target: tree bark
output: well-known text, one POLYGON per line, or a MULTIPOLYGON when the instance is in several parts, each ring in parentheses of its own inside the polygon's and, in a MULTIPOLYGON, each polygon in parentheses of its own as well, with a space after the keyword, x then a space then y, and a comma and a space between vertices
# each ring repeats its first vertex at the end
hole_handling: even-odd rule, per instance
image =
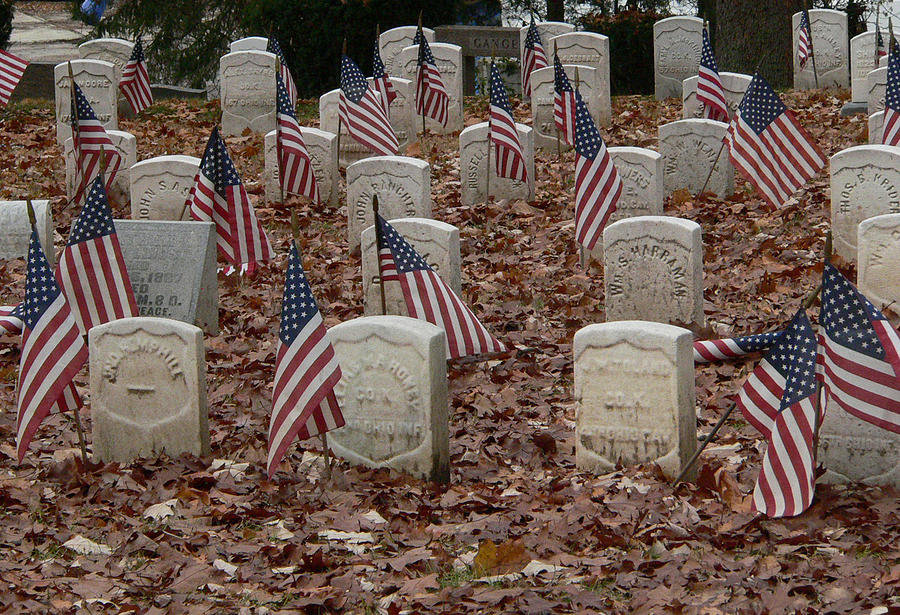
POLYGON ((565 19, 564 0, 547 0, 547 14, 546 21, 558 21, 563 22, 565 19))

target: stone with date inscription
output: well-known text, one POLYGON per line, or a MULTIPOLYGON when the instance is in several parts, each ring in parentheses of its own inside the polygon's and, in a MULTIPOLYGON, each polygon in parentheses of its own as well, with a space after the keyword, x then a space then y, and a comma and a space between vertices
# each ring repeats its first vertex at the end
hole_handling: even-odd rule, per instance
POLYGON ((218 333, 218 299, 216 269, 216 231, 212 222, 194 222, 131 220, 114 220, 115 227, 141 316, 154 316, 176 320, 199 326, 208 333, 214 335, 218 333))
MULTIPOLYGON (((610 124, 612 115, 610 77, 610 61, 609 38, 600 34, 589 32, 571 32, 558 35, 550 39, 549 43, 545 43, 545 49, 551 50, 550 56, 555 45, 561 62, 565 65, 586 66, 595 69, 594 84, 596 90, 594 94, 596 108, 591 110, 598 124, 605 126, 610 124)), ((569 79, 574 83, 574 74, 569 72, 569 79)), ((552 57, 550 57, 551 66, 552 69, 552 57)))
MULTIPOLYGON (((121 204, 128 204, 130 197, 130 168, 137 162, 136 137, 130 133, 116 130, 106 130, 107 134, 122 159, 120 166, 109 192, 109 197, 121 204)), ((66 169, 66 192, 69 199, 73 198, 76 188, 76 179, 76 167, 73 141, 71 137, 66 140, 64 148, 66 169)))
POLYGON ((850 69, 848 31, 848 16, 846 12, 828 9, 813 9, 808 11, 815 61, 808 61, 803 69, 800 69, 798 57, 800 11, 792 15, 793 62, 794 89, 801 90, 830 87, 850 88, 850 69), (816 72, 813 71, 814 64, 816 72))
MULTIPOLYGON (((569 23, 553 21, 540 21, 534 22, 550 65, 552 69, 552 45, 549 44, 550 39, 559 35, 575 31, 575 26, 569 23)), ((529 26, 527 25, 520 28, 519 33, 519 53, 518 57, 520 60, 520 82, 524 84, 524 64, 521 60, 525 57, 524 48, 529 26)), ((523 99, 529 98, 523 95, 523 99)), ((569 79, 574 79, 571 75, 569 79)))
MULTIPOLYGON (((458 227, 436 220, 417 218, 402 218, 388 221, 403 236, 441 278, 457 295, 461 297, 461 263, 458 227)), ((370 225, 361 235, 363 294, 365 315, 381 315, 381 287, 376 248, 375 227, 370 225)), ((409 316, 399 282, 388 284, 385 288, 385 299, 386 313, 391 315, 409 316)))
MULTIPOLYGON (((23 259, 27 257, 31 236, 31 226, 28 218, 26 201, 0 201, 0 260, 23 259)), ((49 263, 52 264, 55 260, 53 226, 51 209, 48 200, 33 200, 32 204, 36 217, 36 222, 39 238, 49 263)))
POLYGON ((900 316, 900 213, 880 215, 865 219, 859 223, 857 244, 858 248, 858 288, 878 309, 900 316))
MULTIPOLYGON (((416 32, 416 26, 402 26, 387 30, 379 35, 379 49, 381 58, 385 66, 386 72, 391 76, 404 77, 396 60, 402 50, 406 47, 412 45, 416 32)), ((430 45, 435 42, 435 31, 423 26, 423 34, 430 45)))
POLYGON ((719 154, 728 126, 727 124, 707 119, 687 119, 664 124, 659 127, 659 150, 664 162, 664 177, 663 181, 666 195, 672 194, 675 190, 686 189, 692 194, 697 194, 702 188, 709 175, 709 181, 705 190, 721 197, 727 197, 734 193, 734 170, 727 153, 719 154), (711 176, 709 172, 715 166, 711 176))
POLYGON ((887 64, 887 56, 880 58, 877 67, 875 55, 876 34, 873 30, 856 35, 850 41, 850 56, 851 100, 855 102, 866 102, 866 95, 867 77, 869 72, 887 64))
POLYGON ((490 194, 497 199, 521 199, 532 202, 535 194, 534 141, 534 132, 530 126, 517 123, 516 127, 519 139, 524 151, 527 179, 523 181, 497 177, 494 161, 495 152, 493 147, 488 154, 488 122, 482 122, 468 127, 460 133, 459 140, 461 187, 460 199, 463 206, 486 202, 487 176, 490 171, 490 194), (487 164, 489 154, 491 163, 487 164))
POLYGON ((193 156, 177 155, 166 155, 143 160, 133 165, 129 172, 130 179, 131 213, 132 219, 153 220, 191 220, 190 213, 185 204, 197 174, 201 160, 193 156))
MULTIPOLYGON (((463 71, 462 48, 457 45, 442 43, 433 43, 430 47, 449 98, 448 115, 447 125, 442 125, 430 117, 426 117, 425 125, 430 134, 451 134, 462 130, 464 126, 463 121, 463 71)), ((415 83, 418 70, 418 46, 411 45, 402 49, 396 58, 397 68, 401 77, 415 83)), ((418 116, 417 129, 421 129, 421 116, 418 116)))
MULTIPOLYGON (((553 66, 533 71, 531 77, 532 90, 531 111, 535 133, 535 146, 555 153, 557 146, 557 133, 554 116, 554 70, 553 66)), ((577 73, 579 84, 579 91, 595 123, 603 125, 600 121, 603 112, 601 108, 601 79, 597 69, 578 65, 563 65, 574 88, 577 73)), ((563 151, 569 147, 560 138, 560 147, 563 151)))
POLYGON ((116 66, 110 62, 99 60, 80 59, 57 64, 54 69, 56 126, 57 142, 62 147, 67 139, 71 137, 71 95, 69 81, 69 65, 70 63, 74 79, 90 104, 97 119, 105 129, 117 129, 117 121, 118 81, 116 75, 116 66))
POLYGON ((671 97, 682 98, 683 79, 697 75, 702 51, 702 40, 703 20, 695 17, 677 16, 656 21, 653 26, 654 42, 654 62, 655 94, 656 100, 671 97))
MULTIPOLYGON (((338 163, 337 138, 335 134, 314 128, 300 126, 300 131, 310 157, 322 202, 334 205, 338 203, 338 163)), ((265 135, 265 171, 264 180, 266 201, 271 202, 279 202, 282 196, 278 178, 279 171, 275 152, 276 144, 276 131, 272 130, 265 135)))
POLYGON ((206 389, 206 366, 202 331, 197 327, 172 320, 147 317, 119 319, 93 328, 89 332, 92 441, 95 459, 104 462, 127 463, 135 459, 164 453, 172 457, 187 453, 197 456, 209 455, 210 449, 206 389))
MULTIPOLYGON (((730 116, 735 114, 746 90, 753 78, 749 75, 729 72, 720 72, 719 75, 730 116)), ((703 118, 703 104, 697 101, 697 90, 698 76, 695 75, 684 80, 683 85, 683 119, 703 118)))
POLYGON ((332 451, 350 462, 376 468, 385 467, 405 472, 420 479, 446 483, 449 479, 448 394, 445 333, 442 329, 425 321, 399 316, 372 316, 354 319, 334 326, 327 331, 342 369, 342 378, 334 390, 346 422, 344 427, 328 432, 327 439, 332 451))
POLYGON ((224 137, 241 135, 245 129, 264 134, 275 128, 275 85, 276 55, 265 51, 250 50, 230 53, 220 58, 222 125, 221 131, 224 137))
POLYGON ((866 94, 867 110, 870 116, 875 113, 884 110, 887 76, 887 67, 882 67, 869 72, 866 79, 866 94))
MULTIPOLYGON (((630 465, 656 463, 667 477, 675 478, 696 450, 696 425, 692 336, 691 331, 670 325, 643 321, 623 321, 589 325, 576 332, 573 345, 576 416, 576 466, 582 470, 599 474, 615 471, 617 464, 630 465)), ((688 473, 687 480, 696 478, 695 469, 688 473)))

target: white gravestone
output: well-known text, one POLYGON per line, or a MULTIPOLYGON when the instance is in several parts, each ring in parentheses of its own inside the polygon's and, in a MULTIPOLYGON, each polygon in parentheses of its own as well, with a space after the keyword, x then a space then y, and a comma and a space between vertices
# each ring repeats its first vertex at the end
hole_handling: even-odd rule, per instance
MULTIPOLYGON (((746 90, 752 80, 752 76, 744 74, 727 72, 720 72, 719 74, 730 116, 734 115, 738 108, 746 90)), ((703 118, 703 105, 697 99, 697 88, 698 76, 695 75, 684 80, 683 85, 683 119, 703 118)))
MULTIPOLYGON (((531 104, 532 124, 535 129, 535 147, 555 152, 557 148, 557 134, 554 116, 554 67, 548 67, 534 71, 531 76, 532 91, 531 104)), ((576 67, 579 79, 579 91, 592 117, 597 125, 603 125, 600 121, 602 112, 600 75, 596 69, 584 66, 566 65, 565 69, 573 87, 575 87, 576 67)), ((560 148, 565 151, 568 147, 560 136, 560 148)))
POLYGON ((190 210, 184 206, 194 182, 201 160, 195 157, 182 155, 170 155, 151 158, 138 162, 130 168, 131 214, 133 219, 154 220, 190 220, 190 210))
POLYGON ((858 229, 858 289, 878 308, 900 316, 900 214, 885 214, 861 220, 858 229))
MULTIPOLYGON (((318 186, 322 203, 337 204, 338 200, 338 163, 337 138, 335 134, 314 128, 301 127, 300 131, 310 157, 315 178, 318 186)), ((272 130, 265 135, 265 193, 267 202, 278 202, 281 198, 281 192, 279 184, 279 171, 275 152, 276 146, 276 131, 272 130)))
POLYGON ((339 103, 340 89, 335 89, 319 97, 319 116, 321 129, 337 135, 340 128, 340 133, 338 141, 339 151, 339 165, 345 168, 355 162, 377 155, 368 148, 364 146, 351 137, 345 124, 339 120, 339 103))
MULTIPOLYGON (((609 38, 600 34, 586 32, 573 32, 554 36, 544 48, 549 49, 548 60, 552 70, 552 50, 555 43, 560 61, 565 65, 574 65, 585 66, 595 69, 594 84, 596 88, 594 97, 597 107, 592 110, 599 124, 605 126, 610 124, 612 116, 610 76, 610 61, 609 38)), ((574 74, 569 73, 570 81, 574 84, 574 74)))
POLYGON ((482 122, 468 127, 461 132, 459 139, 461 192, 460 199, 463 206, 486 202, 487 175, 490 171, 490 193, 497 199, 521 199, 532 202, 535 194, 534 139, 532 127, 516 123, 518 136, 523 148, 526 165, 527 181, 515 180, 497 177, 495 162, 496 153, 494 148, 488 153, 488 122, 482 122), (488 165, 488 154, 490 158, 490 165, 488 165))
POLYGON ((808 11, 809 15, 816 72, 813 72, 813 59, 809 60, 801 72, 798 59, 799 29, 801 13, 794 13, 792 17, 792 34, 793 40, 792 49, 794 89, 801 90, 816 88, 816 75, 818 75, 818 87, 850 87, 850 69, 847 12, 827 9, 813 9, 808 11))
MULTIPOLYGON (((25 259, 28 253, 31 235, 31 226, 28 218, 26 201, 0 201, 0 260, 25 259)), ((53 242, 54 232, 51 209, 48 200, 33 200, 32 205, 35 212, 38 235, 48 261, 51 265, 55 260, 55 255, 53 242)))
POLYGON ((206 389, 206 366, 202 331, 195 326, 168 319, 138 317, 122 319, 94 327, 89 331, 92 439, 94 455, 99 461, 127 463, 137 458, 166 453, 172 458, 186 452, 198 456, 209 455, 210 449, 206 389))
POLYGON ((116 82, 120 81, 123 69, 130 59, 134 47, 133 43, 124 39, 114 38, 102 38, 88 41, 78 46, 79 56, 83 59, 100 60, 112 63, 116 68, 116 82))
POLYGON ((705 190, 721 197, 730 196, 734 191, 734 170, 726 150, 719 154, 729 124, 706 119, 687 119, 664 124, 659 127, 659 149, 664 161, 664 185, 667 196, 679 189, 686 189, 695 196, 702 188, 714 164, 714 169, 705 190))
MULTIPOLYGON (((462 68, 462 48, 456 45, 444 43, 433 43, 430 47, 449 98, 448 113, 448 120, 445 127, 430 117, 426 117, 425 126, 431 134, 450 134, 463 130, 463 91, 462 68)), ((401 50, 396 59, 400 76, 415 83, 417 74, 418 46, 411 45, 401 50)), ((421 129, 421 115, 418 115, 416 123, 417 130, 421 129)))
MULTIPOLYGON (((643 321, 623 321, 589 325, 576 332, 573 346, 576 413, 576 466, 581 470, 601 474, 613 471, 618 463, 625 465, 656 463, 670 479, 676 477, 696 450, 696 424, 692 335, 690 331, 669 325, 643 321)), ((689 473, 688 480, 696 478, 695 468, 689 473)))
POLYGON ((871 115, 879 111, 883 111, 885 106, 885 97, 887 77, 887 67, 882 67, 868 73, 866 80, 866 94, 865 98, 868 112, 871 115))
MULTIPOLYGON (((536 27, 548 61, 548 65, 552 68, 553 64, 553 52, 552 45, 548 42, 554 37, 563 34, 575 31, 575 26, 569 23, 552 21, 547 21, 543 22, 536 22, 536 27)), ((524 74, 525 41, 529 27, 527 25, 520 28, 519 37, 519 56, 521 69, 520 72, 520 83, 524 84, 525 79, 524 74)), ((523 94, 523 99, 528 97, 523 94)))
MULTIPOLYGON (((396 96, 390 106, 390 115, 389 119, 393 130, 399 142, 399 153, 404 154, 409 146, 416 142, 418 138, 416 125, 415 104, 415 82, 406 79, 395 77, 390 77, 396 96)), ((370 87, 374 87, 372 78, 367 78, 370 87)))
POLYGON ((829 398, 829 404, 819 434, 818 463, 824 465, 826 471, 819 480, 826 483, 859 483, 900 487, 900 435, 883 429, 849 414, 829 398))
POLYGON ((639 319, 685 326, 704 326, 703 297, 703 249, 701 227, 693 221, 667 216, 639 216, 618 221, 606 227, 603 233, 606 315, 607 321, 639 319))
POLYGON ((374 224, 373 195, 378 195, 380 215, 386 219, 407 217, 432 218, 431 180, 430 167, 425 161, 414 158, 395 156, 379 156, 360 161, 349 166, 346 173, 348 221, 348 241, 351 251, 360 245, 360 235, 363 229, 374 224))
POLYGON ((880 144, 883 137, 883 131, 884 111, 879 111, 870 115, 868 119, 868 144, 880 144))
POLYGON ((663 159, 659 153, 649 149, 634 147, 609 147, 608 151, 622 181, 623 189, 615 211, 611 215, 609 223, 636 216, 663 216, 664 195, 663 180, 663 159))
MULTIPOLYGON (((392 76, 404 77, 396 60, 403 48, 412 45, 416 32, 416 26, 403 26, 387 30, 379 35, 379 52, 387 73, 392 76)), ((423 27, 423 33, 430 46, 435 40, 435 34, 432 29, 423 27)))
POLYGON ((672 97, 682 98, 682 86, 685 79, 698 73, 702 49, 702 40, 703 20, 695 17, 677 16, 660 20, 654 23, 654 62, 655 96, 657 100, 672 97))
MULTIPOLYGON (((402 218, 389 221, 392 226, 409 242, 416 251, 457 295, 461 297, 461 263, 458 228, 440 221, 418 218, 402 218)), ((361 237, 364 316, 381 315, 381 287, 377 256, 375 230, 373 225, 363 231, 361 237)), ((409 316, 399 282, 390 282, 385 289, 385 304, 388 315, 409 316)))
MULTIPOLYGON (((90 104, 97 119, 105 129, 117 129, 117 114, 118 84, 115 65, 109 62, 98 60, 72 60, 71 65, 74 79, 90 104)), ((71 137, 71 95, 69 81, 69 63, 64 62, 56 65, 54 71, 57 144, 62 145, 71 137)))
POLYGON ((257 36, 252 36, 239 39, 230 43, 229 47, 229 51, 233 53, 241 51, 266 51, 268 44, 268 38, 257 36))
MULTIPOLYGON (((136 139, 131 133, 115 130, 108 130, 106 132, 122 159, 114 181, 111 188, 109 196, 118 202, 123 204, 129 202, 130 192, 130 168, 137 162, 136 139)), ((80 177, 76 177, 76 162, 73 141, 71 137, 66 140, 64 148, 66 168, 66 189, 67 197, 71 200, 77 188, 76 182, 80 177)))
POLYGON ((346 423, 344 427, 328 432, 327 439, 332 451, 350 462, 376 468, 385 467, 404 472, 421 479, 449 483, 448 394, 445 333, 442 329, 424 321, 398 316, 373 316, 359 318, 336 325, 327 331, 343 373, 335 391, 346 423))
POLYGON ((867 79, 869 72, 887 64, 887 56, 880 57, 878 67, 875 58, 876 32, 872 31, 861 33, 850 40, 851 101, 856 102, 866 102, 867 86, 867 79))
POLYGON ((863 145, 845 149, 832 156, 830 164, 831 176, 831 226, 833 234, 834 251, 844 259, 855 262, 857 255, 858 224, 867 218, 890 213, 900 213, 900 148, 881 145, 863 145))
POLYGON ((276 55, 267 52, 252 50, 230 53, 220 58, 222 125, 222 136, 241 135, 245 129, 264 134, 275 128, 275 85, 276 55))

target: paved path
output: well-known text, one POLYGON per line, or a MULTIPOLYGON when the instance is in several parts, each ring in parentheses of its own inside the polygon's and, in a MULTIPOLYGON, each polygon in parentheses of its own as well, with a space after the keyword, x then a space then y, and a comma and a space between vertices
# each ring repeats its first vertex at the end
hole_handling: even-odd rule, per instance
POLYGON ((69 3, 59 2, 58 9, 40 14, 30 10, 20 2, 16 5, 9 48, 10 52, 32 62, 60 62, 78 57, 77 46, 79 41, 89 33, 90 26, 72 18, 69 3))

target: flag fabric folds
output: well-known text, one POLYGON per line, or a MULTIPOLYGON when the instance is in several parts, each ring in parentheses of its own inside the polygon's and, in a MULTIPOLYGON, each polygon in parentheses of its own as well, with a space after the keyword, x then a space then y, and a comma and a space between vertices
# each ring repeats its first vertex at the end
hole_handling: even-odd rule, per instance
POLYGON ((763 196, 768 202, 777 207, 783 206, 791 195, 824 167, 826 158, 799 123, 791 110, 787 108, 765 79, 755 74, 729 126, 725 139, 732 163, 763 196))
POLYGON ((900 145, 900 49, 894 44, 889 55, 885 96, 885 104, 883 118, 882 143, 886 145, 896 146, 900 145))
POLYGON ((340 427, 345 423, 334 390, 341 377, 341 369, 304 271, 296 244, 292 242, 284 289, 279 336, 277 344, 273 398, 273 409, 269 425, 267 471, 270 479, 283 458, 288 447, 295 438, 303 440, 340 427))
POLYGON ((748 378, 738 395, 737 404, 747 420, 763 434, 768 443, 753 496, 753 509, 770 517, 796 516, 807 509, 812 501, 814 493, 814 445, 816 425, 816 337, 805 311, 800 310, 748 378))
POLYGON ((124 66, 119 88, 135 113, 136 115, 151 105, 153 101, 146 61, 143 51, 142 39, 138 38, 128 63, 124 66))
POLYGON ((285 56, 281 47, 277 40, 273 37, 268 38, 266 51, 275 54, 279 61, 280 75, 284 83, 290 102, 291 108, 295 110, 297 99, 297 91, 296 86, 289 69, 285 56))
POLYGON ((0 49, 0 105, 7 105, 12 93, 22 77, 29 62, 14 55, 4 50, 0 49))
POLYGON ((491 65, 490 90, 490 108, 489 139, 494 148, 495 158, 495 168, 498 177, 527 181, 527 173, 524 150, 521 144, 506 90, 496 66, 492 61, 491 65))
POLYGON ((449 115, 449 96, 427 40, 424 36, 420 25, 416 33, 413 44, 419 47, 417 67, 416 95, 416 114, 429 117, 446 127, 449 115))
POLYGON ((479 321, 474 314, 402 236, 382 216, 376 215, 376 222, 382 231, 375 236, 379 241, 379 270, 383 282, 399 281, 409 316, 429 322, 445 330, 448 350, 448 358, 458 358, 464 356, 505 350, 504 345, 491 335, 479 321))
POLYGON ((729 114, 727 103, 709 36, 708 30, 704 27, 702 37, 702 51, 697 84, 697 101, 703 104, 703 112, 705 118, 719 121, 728 122, 729 114))
POLYGON ((14 306, 0 306, 0 334, 9 335, 20 335, 24 327, 23 319, 24 301, 14 306))
POLYGON ((532 17, 531 22, 527 31, 524 44, 524 52, 522 76, 523 82, 523 91, 525 96, 531 96, 532 92, 531 87, 531 75, 533 71, 543 68, 548 67, 547 57, 543 47, 539 32, 532 17))
POLYGON ((875 61, 875 66, 877 69, 880 65, 881 58, 887 56, 888 52, 887 47, 884 41, 884 38, 879 28, 876 25, 876 38, 875 61))
POLYGON ((564 68, 558 56, 554 56, 554 116, 555 124, 560 136, 567 145, 574 145, 574 141, 576 114, 576 101, 575 92, 571 85, 564 68))
POLYGON ((798 44, 797 57, 800 69, 803 70, 811 57, 813 52, 812 47, 812 43, 811 26, 807 10, 802 10, 800 20, 798 31, 798 44))
POLYGON ((320 195, 310 156, 302 136, 301 129, 281 75, 276 75, 277 96, 276 101, 276 111, 278 124, 276 154, 279 158, 279 175, 282 191, 286 194, 296 194, 307 197, 316 203, 320 203, 320 195))
POLYGON ((252 205, 217 128, 214 127, 186 203, 194 220, 214 222, 217 233, 217 244, 220 252, 230 264, 229 272, 238 269, 244 273, 253 274, 257 263, 270 260, 273 252, 270 242, 257 218, 252 205))
POLYGON ((380 55, 378 38, 376 38, 373 54, 373 82, 375 90, 381 97, 382 103, 386 116, 390 119, 390 105, 397 96, 396 92, 382 60, 380 55))
POLYGON ((384 109, 381 96, 369 86, 358 66, 348 56, 342 56, 341 81, 341 90, 339 98, 339 112, 340 118, 352 138, 378 155, 396 155, 399 150, 399 143, 384 109))
POLYGON ((76 157, 77 167, 81 175, 75 192, 74 201, 80 200, 81 196, 100 171, 101 161, 101 151, 105 153, 106 161, 106 187, 108 191, 111 187, 122 161, 121 156, 94 112, 79 86, 74 84, 76 110, 72 110, 73 145, 76 157))
POLYGON ((708 363, 742 357, 748 354, 768 349, 778 340, 782 332, 777 331, 767 333, 731 338, 712 340, 699 340, 693 342, 694 363, 708 363))

